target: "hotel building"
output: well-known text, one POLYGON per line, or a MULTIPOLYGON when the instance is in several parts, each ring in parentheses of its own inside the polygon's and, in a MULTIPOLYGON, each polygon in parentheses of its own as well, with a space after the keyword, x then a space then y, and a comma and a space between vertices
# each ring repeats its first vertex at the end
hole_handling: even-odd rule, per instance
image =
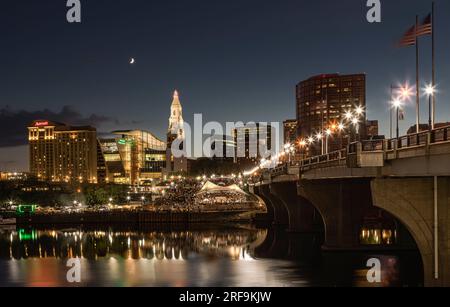
POLYGON ((40 180, 59 182, 85 182, 94 183, 98 182, 97 158, 97 136, 96 129, 88 126, 82 127, 74 127, 46 120, 38 120, 31 123, 28 128, 30 173, 35 176, 40 180))

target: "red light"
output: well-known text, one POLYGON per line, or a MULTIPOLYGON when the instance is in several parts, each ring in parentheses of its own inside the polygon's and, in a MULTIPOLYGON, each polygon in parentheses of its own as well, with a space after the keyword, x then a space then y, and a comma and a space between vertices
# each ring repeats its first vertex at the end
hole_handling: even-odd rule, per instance
POLYGON ((35 127, 39 127, 48 126, 49 124, 49 122, 47 121, 43 121, 41 122, 37 122, 35 123, 35 127))

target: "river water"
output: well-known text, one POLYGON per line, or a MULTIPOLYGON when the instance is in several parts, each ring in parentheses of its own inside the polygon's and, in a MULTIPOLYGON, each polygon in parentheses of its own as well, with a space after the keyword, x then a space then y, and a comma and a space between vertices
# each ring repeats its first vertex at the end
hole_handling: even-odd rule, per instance
POLYGON ((240 287, 264 287, 268 286, 299 287, 322 286, 421 286, 423 282, 421 259, 417 251, 374 252, 323 252, 320 247, 323 239, 320 235, 307 235, 291 234, 281 230, 245 226, 198 226, 192 229, 147 228, 99 227, 82 227, 39 229, 33 228, 0 228, 0 286, 116 286, 121 287, 144 286, 205 287, 211 286, 240 287), (370 284, 367 280, 367 261, 373 258, 380 259, 382 283, 370 284), (67 260, 79 258, 81 283, 69 283, 67 277, 67 260))

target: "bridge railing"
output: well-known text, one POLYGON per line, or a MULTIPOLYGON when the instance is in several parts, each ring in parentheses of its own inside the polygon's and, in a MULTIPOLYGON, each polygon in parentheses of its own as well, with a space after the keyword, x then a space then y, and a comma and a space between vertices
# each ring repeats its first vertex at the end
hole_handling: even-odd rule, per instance
POLYGON ((402 136, 403 137, 387 140, 387 146, 386 150, 390 151, 403 149, 434 144, 446 142, 450 142, 450 126, 446 126, 430 131, 424 131, 419 133, 402 136))
POLYGON ((277 176, 284 175, 288 173, 288 164, 283 164, 279 166, 270 170, 270 174, 273 176, 277 176))
POLYGON ((407 148, 426 145, 428 141, 428 138, 429 132, 421 132, 423 133, 413 134, 401 137, 397 140, 397 149, 407 148))
POLYGON ((385 140, 366 140, 364 141, 351 143, 348 148, 348 154, 358 154, 359 144, 361 144, 361 151, 365 152, 384 151, 386 147, 385 140))
MULTIPOLYGON (((293 162, 297 166, 304 170, 325 166, 325 165, 332 166, 336 165, 336 161, 342 161, 346 160, 351 162, 356 159, 358 162, 359 158, 359 155, 367 155, 367 157, 380 157, 377 155, 383 155, 378 159, 388 159, 385 153, 390 153, 403 150, 410 148, 421 147, 442 143, 450 142, 450 125, 448 126, 442 127, 429 131, 425 131, 418 133, 408 135, 393 139, 372 140, 368 140, 352 143, 347 146, 347 148, 324 155, 315 156, 293 162)), ((349 163, 349 165, 354 165, 354 163, 349 163)))
POLYGON ((311 167, 317 165, 326 163, 334 161, 339 161, 347 158, 347 152, 346 148, 341 150, 332 152, 328 154, 317 156, 311 157, 300 161, 299 166, 302 168, 307 167, 311 167))
POLYGON ((432 144, 437 143, 450 141, 450 126, 446 126, 448 127, 445 127, 432 131, 431 138, 431 142, 432 144))

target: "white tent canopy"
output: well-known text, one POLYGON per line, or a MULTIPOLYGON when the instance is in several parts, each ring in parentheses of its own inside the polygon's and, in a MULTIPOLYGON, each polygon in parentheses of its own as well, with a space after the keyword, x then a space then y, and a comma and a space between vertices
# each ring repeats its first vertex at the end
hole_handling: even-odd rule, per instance
POLYGON ((222 187, 215 184, 209 181, 205 183, 200 192, 201 193, 208 192, 212 193, 225 192, 233 192, 247 195, 247 193, 243 191, 240 187, 235 184, 232 185, 227 187, 222 187))

